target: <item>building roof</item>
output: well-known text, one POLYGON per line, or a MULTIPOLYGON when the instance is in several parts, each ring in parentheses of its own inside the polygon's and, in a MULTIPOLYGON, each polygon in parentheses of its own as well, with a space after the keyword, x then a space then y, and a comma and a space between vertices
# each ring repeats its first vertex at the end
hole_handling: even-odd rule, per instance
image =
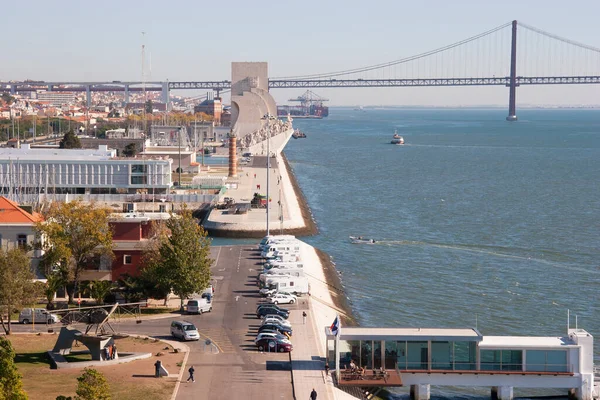
POLYGON ((43 217, 37 213, 30 213, 20 208, 18 204, 6 198, 7 197, 0 196, 0 224, 32 224, 43 221, 43 217))
POLYGON ((479 341, 483 338, 478 331, 470 328, 462 329, 422 328, 374 328, 352 327, 342 327, 340 330, 340 340, 396 340, 419 341, 435 340, 444 341, 479 341))
POLYGON ((481 349, 500 349, 504 348, 509 349, 537 349, 560 348, 567 346, 576 346, 575 342, 567 337, 544 337, 522 336, 484 336, 479 345, 481 349))

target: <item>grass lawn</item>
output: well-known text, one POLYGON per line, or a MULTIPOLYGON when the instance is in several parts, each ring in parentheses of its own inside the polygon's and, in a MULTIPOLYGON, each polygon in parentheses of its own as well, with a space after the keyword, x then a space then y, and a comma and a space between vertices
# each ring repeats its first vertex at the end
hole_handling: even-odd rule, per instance
MULTIPOLYGON (((160 400, 169 399, 175 386, 175 379, 164 378, 160 379, 154 378, 154 364, 158 358, 171 375, 179 372, 179 365, 183 360, 183 353, 171 353, 172 347, 165 351, 166 343, 134 338, 127 338, 117 340, 119 351, 126 352, 149 352, 154 355, 150 358, 117 365, 94 367, 105 375, 111 389, 111 398, 116 399, 147 400, 160 400), (165 353, 161 356, 155 356, 159 352, 165 353)), ((77 384, 76 378, 82 374, 82 369, 76 368, 52 370, 46 355, 46 351, 52 348, 57 338, 57 334, 19 334, 8 337, 14 347, 16 354, 15 361, 18 369, 23 376, 23 386, 30 399, 55 400, 58 395, 74 396, 77 384)), ((90 359, 85 355, 72 355, 73 360, 90 359)), ((85 346, 73 347, 74 351, 84 350, 85 346)))

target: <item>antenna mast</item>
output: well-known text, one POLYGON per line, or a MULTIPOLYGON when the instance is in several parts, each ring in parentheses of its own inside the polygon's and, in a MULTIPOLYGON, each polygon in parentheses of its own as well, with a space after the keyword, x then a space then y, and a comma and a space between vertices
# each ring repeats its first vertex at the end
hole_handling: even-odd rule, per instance
POLYGON ((143 126, 144 134, 146 134, 146 108, 147 96, 146 92, 145 69, 145 33, 146 32, 142 31, 142 38, 141 55, 142 59, 141 68, 142 68, 141 75, 142 84, 143 98, 143 126))

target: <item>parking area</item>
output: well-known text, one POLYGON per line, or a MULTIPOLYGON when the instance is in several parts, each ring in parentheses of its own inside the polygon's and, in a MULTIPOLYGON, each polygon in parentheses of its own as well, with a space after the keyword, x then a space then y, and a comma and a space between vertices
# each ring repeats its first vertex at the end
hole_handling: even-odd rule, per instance
MULTIPOLYGON (((247 246, 225 246, 212 249, 211 257, 215 260, 213 271, 215 290, 212 312, 201 315, 184 316, 183 319, 194 323, 203 337, 209 338, 220 350, 218 354, 202 340, 198 342, 187 342, 191 349, 187 363, 186 370, 193 364, 197 383, 181 383, 177 399, 231 399, 233 394, 243 394, 243 399, 293 399, 292 375, 289 353, 271 353, 258 351, 254 341, 261 321, 256 315, 256 305, 264 300, 258 293, 257 278, 258 272, 262 269, 260 255, 255 246, 247 246)), ((307 298, 299 298, 297 304, 282 306, 290 310, 290 315, 299 314, 308 307, 307 298)), ((290 340, 295 344, 294 335, 290 340)))

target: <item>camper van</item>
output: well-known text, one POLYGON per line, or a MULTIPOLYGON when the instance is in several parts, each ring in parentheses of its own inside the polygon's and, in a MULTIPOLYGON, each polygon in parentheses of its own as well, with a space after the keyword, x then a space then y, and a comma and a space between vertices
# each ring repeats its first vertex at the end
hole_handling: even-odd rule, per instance
POLYGON ((299 261, 300 257, 299 255, 295 254, 279 254, 273 258, 270 258, 265 261, 264 265, 269 265, 281 263, 291 263, 299 261))
POLYGON ((307 277, 292 277, 288 276, 287 278, 279 278, 275 279, 269 278, 265 287, 264 290, 274 290, 281 293, 304 294, 309 292, 310 285, 307 277))
POLYGON ((304 267, 303 263, 297 262, 287 262, 283 263, 276 263, 270 264, 272 263, 265 264, 263 268, 265 272, 268 271, 277 270, 277 271, 281 270, 298 269, 303 269, 304 267))
POLYGON ((260 250, 264 250, 265 248, 271 244, 277 243, 280 242, 292 242, 296 241, 296 240, 295 236, 291 235, 271 235, 269 236, 265 236, 261 241, 258 246, 260 250))
POLYGON ((303 277, 304 275, 304 270, 300 269, 291 269, 287 270, 274 270, 268 271, 259 275, 259 281, 260 283, 264 283, 267 279, 271 277, 282 276, 303 277))
POLYGON ((286 254, 284 253, 300 255, 301 249, 300 244, 297 242, 295 243, 278 243, 272 244, 265 248, 261 253, 261 257, 266 258, 270 258, 275 257, 275 253, 286 254))

